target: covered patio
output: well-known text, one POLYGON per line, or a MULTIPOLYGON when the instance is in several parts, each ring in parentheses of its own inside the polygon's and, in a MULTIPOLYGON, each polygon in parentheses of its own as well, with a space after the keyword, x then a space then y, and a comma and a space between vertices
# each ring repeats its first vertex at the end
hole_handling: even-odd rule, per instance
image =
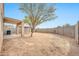
POLYGON ((3 31, 4 27, 4 23, 16 24, 14 25, 16 25, 16 35, 19 34, 19 25, 21 28, 21 32, 20 33, 22 38, 24 34, 24 22, 20 20, 15 19, 7 17, 4 17, 4 4, 2 3, 0 3, 0 53, 1 51, 3 42, 4 36, 3 32, 4 30, 3 31))
POLYGON ((24 23, 21 21, 16 19, 5 17, 4 18, 4 22, 2 23, 8 23, 17 25, 16 26, 16 34, 19 34, 19 30, 20 31, 19 28, 20 26, 21 28, 21 33, 20 33, 21 35, 22 36, 24 32, 24 23))
POLYGON ((16 26, 16 32, 15 35, 10 34, 11 35, 6 36, 8 35, 4 35, 4 39, 10 36, 10 37, 13 36, 15 37, 16 34, 17 37, 20 33, 21 38, 24 34, 24 23, 21 21, 16 19, 5 17, 4 18, 4 22, 3 23, 15 24, 16 26), (19 30, 19 28, 20 28, 20 29, 19 30))

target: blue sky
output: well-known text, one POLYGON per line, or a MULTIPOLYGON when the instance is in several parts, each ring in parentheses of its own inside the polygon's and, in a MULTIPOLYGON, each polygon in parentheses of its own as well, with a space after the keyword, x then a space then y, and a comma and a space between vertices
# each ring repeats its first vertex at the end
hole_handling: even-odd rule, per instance
MULTIPOLYGON (((77 23, 78 20, 79 22, 79 3, 58 3, 54 6, 56 7, 56 12, 55 12, 58 17, 54 20, 43 23, 37 26, 37 27, 44 28, 51 28, 64 25, 64 24, 68 24, 73 25, 77 23)), ((22 20, 26 14, 22 13, 23 12, 19 10, 19 4, 11 3, 6 3, 5 6, 5 11, 4 9, 5 13, 5 17, 9 17, 17 19, 22 20)))

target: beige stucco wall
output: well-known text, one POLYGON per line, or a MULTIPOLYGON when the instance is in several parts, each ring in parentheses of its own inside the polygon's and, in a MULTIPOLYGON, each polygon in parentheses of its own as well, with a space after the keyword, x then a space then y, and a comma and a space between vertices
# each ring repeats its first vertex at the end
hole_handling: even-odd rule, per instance
POLYGON ((4 4, 0 3, 0 53, 1 51, 3 40, 3 12, 2 14, 3 10, 3 5, 4 4))

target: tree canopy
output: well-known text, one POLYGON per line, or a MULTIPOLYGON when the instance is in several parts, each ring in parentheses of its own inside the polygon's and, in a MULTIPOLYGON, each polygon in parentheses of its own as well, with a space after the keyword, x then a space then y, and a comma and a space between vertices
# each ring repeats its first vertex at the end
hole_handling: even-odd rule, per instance
POLYGON ((56 17, 55 13, 56 7, 55 9, 54 4, 40 3, 23 3, 25 4, 20 4, 20 10, 21 10, 25 13, 27 14, 24 19, 24 22, 28 23, 31 27, 33 29, 34 27, 34 30, 36 26, 42 23, 47 21, 54 20, 56 17))

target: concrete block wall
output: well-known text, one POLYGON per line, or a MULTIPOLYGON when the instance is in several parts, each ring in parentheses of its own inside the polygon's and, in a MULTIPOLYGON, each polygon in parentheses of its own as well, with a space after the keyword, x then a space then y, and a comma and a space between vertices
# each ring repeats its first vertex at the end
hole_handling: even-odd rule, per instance
POLYGON ((36 29, 35 32, 47 33, 56 33, 56 30, 52 28, 45 28, 43 29, 36 29))
POLYGON ((67 36, 72 37, 74 38, 75 36, 75 26, 64 26, 60 27, 57 27, 56 30, 57 35, 58 34, 67 36))
POLYGON ((65 34, 64 33, 64 31, 63 27, 57 27, 57 33, 61 35, 65 34))
POLYGON ((75 36, 75 26, 66 26, 68 27, 64 27, 64 35, 67 36, 74 38, 75 36))
POLYGON ((79 46, 79 21, 75 26, 75 40, 79 46))
POLYGON ((61 26, 54 28, 42 29, 36 29, 36 32, 48 33, 52 33, 62 35, 70 37, 75 39, 78 45, 79 43, 79 21, 78 23, 72 26, 71 25, 63 26, 59 27, 61 26))
POLYGON ((37 29, 36 32, 49 33, 53 33, 62 35, 70 37, 75 38, 75 25, 71 26, 61 26, 54 28, 41 29, 37 29))

